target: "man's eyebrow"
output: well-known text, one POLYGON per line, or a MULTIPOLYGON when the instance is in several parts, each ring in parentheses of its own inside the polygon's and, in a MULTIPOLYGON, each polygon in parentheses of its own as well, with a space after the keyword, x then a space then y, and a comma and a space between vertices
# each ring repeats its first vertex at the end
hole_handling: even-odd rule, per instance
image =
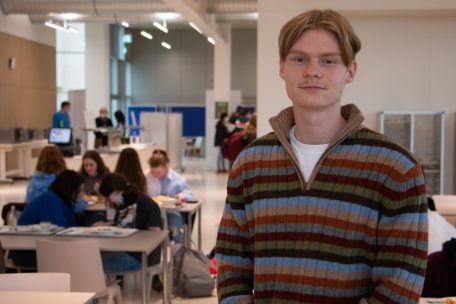
MULTIPOLYGON (((327 52, 329 53, 324 53, 317 55, 320 57, 327 57, 338 56, 342 56, 340 52, 327 52)), ((308 54, 304 52, 302 52, 298 50, 290 50, 288 54, 295 55, 303 55, 307 56, 308 54)))

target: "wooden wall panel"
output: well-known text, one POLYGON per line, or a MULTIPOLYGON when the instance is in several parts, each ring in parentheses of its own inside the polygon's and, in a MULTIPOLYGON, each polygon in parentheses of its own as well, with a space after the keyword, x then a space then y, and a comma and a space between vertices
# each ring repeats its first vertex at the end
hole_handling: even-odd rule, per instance
POLYGON ((50 127, 52 114, 55 110, 56 100, 56 61, 55 48, 42 44, 9 35, 4 33, 0 33, 0 128, 18 127, 41 128, 45 128, 50 127), (9 58, 16 58, 16 65, 15 69, 11 70, 8 65, 9 58))

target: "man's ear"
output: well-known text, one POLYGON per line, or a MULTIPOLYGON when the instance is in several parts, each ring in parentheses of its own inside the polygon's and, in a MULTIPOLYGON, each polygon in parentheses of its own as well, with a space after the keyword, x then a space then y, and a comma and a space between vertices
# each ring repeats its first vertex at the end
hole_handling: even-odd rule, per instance
POLYGON ((347 72, 347 76, 346 83, 351 83, 355 78, 355 77, 357 70, 357 62, 354 60, 349 66, 347 72))
POLYGON ((282 60, 280 60, 279 63, 279 76, 283 79, 284 79, 283 72, 284 65, 284 61, 282 60))

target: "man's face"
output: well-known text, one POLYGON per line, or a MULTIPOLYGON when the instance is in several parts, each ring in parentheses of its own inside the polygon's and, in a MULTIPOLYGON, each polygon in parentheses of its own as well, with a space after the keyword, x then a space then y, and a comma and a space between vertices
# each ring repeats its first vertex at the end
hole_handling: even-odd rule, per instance
POLYGON ((66 113, 70 113, 69 112, 71 108, 71 105, 66 105, 68 106, 64 106, 62 109, 62 112, 66 113))
POLYGON ((345 85, 353 81, 356 71, 356 62, 354 62, 348 67, 345 66, 342 60, 339 44, 333 34, 325 30, 317 29, 311 29, 304 32, 292 47, 285 60, 280 62, 280 76, 285 82, 287 94, 292 101, 294 106, 310 110, 321 110, 334 106, 340 106, 340 101, 345 85))
POLYGON ((150 167, 150 171, 152 175, 156 178, 160 180, 164 179, 168 174, 168 170, 167 166, 160 166, 156 167, 150 167))

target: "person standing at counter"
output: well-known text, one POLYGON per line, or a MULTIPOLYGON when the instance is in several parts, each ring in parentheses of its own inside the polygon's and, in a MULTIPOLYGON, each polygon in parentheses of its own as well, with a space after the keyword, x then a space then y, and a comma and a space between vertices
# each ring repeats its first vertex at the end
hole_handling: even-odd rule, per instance
POLYGON ((54 113, 52 119, 52 128, 71 128, 71 122, 69 112, 71 108, 71 103, 67 101, 65 101, 61 103, 61 107, 60 111, 54 113))
MULTIPOLYGON (((104 128, 113 127, 113 124, 111 120, 108 116, 108 110, 106 107, 102 107, 99 111, 99 115, 100 116, 95 119, 95 123, 97 128, 104 128)), ((108 146, 108 135, 104 134, 101 132, 95 132, 95 149, 100 147, 103 146, 108 146)))

